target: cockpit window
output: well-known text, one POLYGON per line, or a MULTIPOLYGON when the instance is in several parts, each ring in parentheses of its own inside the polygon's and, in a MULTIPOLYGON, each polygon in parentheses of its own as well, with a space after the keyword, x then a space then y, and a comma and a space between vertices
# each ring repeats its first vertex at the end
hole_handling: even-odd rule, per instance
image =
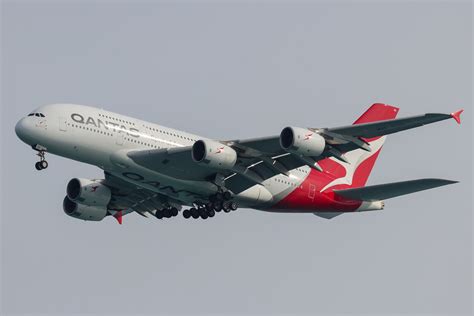
POLYGON ((45 117, 45 115, 41 113, 31 113, 27 115, 29 116, 44 117, 45 117))

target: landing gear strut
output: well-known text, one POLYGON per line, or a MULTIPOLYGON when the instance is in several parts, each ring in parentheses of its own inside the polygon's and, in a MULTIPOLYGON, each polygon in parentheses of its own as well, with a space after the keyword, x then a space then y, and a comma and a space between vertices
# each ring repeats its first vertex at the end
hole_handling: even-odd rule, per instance
POLYGON ((36 149, 34 146, 34 149, 38 151, 37 156, 39 156, 41 160, 35 163, 35 168, 39 171, 47 168, 48 167, 48 163, 45 159, 45 152, 47 152, 43 149, 36 149))

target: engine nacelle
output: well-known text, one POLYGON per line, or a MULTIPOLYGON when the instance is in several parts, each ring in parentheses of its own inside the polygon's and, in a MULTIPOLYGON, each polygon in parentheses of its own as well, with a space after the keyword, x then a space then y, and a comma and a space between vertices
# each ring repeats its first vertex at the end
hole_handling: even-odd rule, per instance
POLYGON ((111 190, 107 186, 103 185, 100 181, 96 180, 83 179, 75 178, 70 180, 67 186, 67 196, 71 201, 85 205, 91 206, 95 206, 106 207, 111 199, 111 190))
POLYGON ((294 127, 287 127, 282 130, 280 137, 280 144, 282 148, 288 152, 296 154, 303 156, 320 156, 324 151, 326 142, 324 138, 320 135, 314 132, 304 128, 294 127))
POLYGON ((106 206, 90 206, 77 203, 71 200, 66 196, 63 202, 63 209, 66 214, 72 217, 84 220, 91 221, 101 221, 107 214, 107 210, 106 206))
POLYGON ((235 150, 230 147, 215 141, 203 140, 198 140, 193 144, 192 149, 192 158, 195 162, 203 164, 211 168, 222 169, 231 169, 235 164, 237 160, 237 154, 235 150))

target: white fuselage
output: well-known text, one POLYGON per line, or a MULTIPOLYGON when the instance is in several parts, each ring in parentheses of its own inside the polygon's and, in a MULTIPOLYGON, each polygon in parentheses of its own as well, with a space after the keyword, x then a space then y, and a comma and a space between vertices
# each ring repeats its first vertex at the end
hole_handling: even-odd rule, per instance
MULTIPOLYGON (((217 186, 211 182, 186 180, 168 176, 140 166, 128 157, 126 153, 132 150, 144 150, 167 149, 191 146, 202 137, 118 114, 97 108, 71 104, 54 104, 44 106, 37 109, 32 113, 41 113, 44 117, 32 115, 24 118, 17 123, 16 130, 18 136, 29 145, 40 145, 46 148, 47 152, 82 162, 94 165, 118 177, 134 184, 157 192, 157 183, 161 186, 167 186, 171 188, 168 192, 159 191, 160 194, 165 194, 189 204, 193 203, 186 194, 181 195, 175 191, 189 190, 199 194, 208 195, 217 192, 217 186)), ((235 197, 240 205, 264 209, 275 203, 287 194, 296 186, 303 181, 309 172, 308 166, 292 170, 290 177, 279 175, 266 180, 262 185, 256 185, 242 192, 235 197)))

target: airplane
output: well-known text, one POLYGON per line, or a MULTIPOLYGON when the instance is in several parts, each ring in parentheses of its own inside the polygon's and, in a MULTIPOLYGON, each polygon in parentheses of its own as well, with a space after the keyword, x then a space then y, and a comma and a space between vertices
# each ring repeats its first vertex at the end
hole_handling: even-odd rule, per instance
POLYGON ((300 127, 290 126, 283 128, 279 135, 248 139, 214 140, 89 106, 70 104, 54 104, 42 106, 19 120, 15 127, 17 136, 36 151, 40 160, 34 165, 38 171, 49 167, 45 155, 49 153, 96 166, 103 170, 105 175, 103 179, 74 178, 68 182, 62 210, 69 216, 87 221, 100 221, 111 215, 121 224, 124 215, 134 212, 146 217, 153 216, 159 219, 170 218, 182 213, 185 218, 211 218, 221 211, 227 213, 241 207, 271 212, 308 213, 327 219, 346 213, 384 210, 384 200, 458 182, 443 179, 429 178, 366 186, 367 181, 387 135, 452 118, 460 125, 461 110, 449 114, 433 113, 396 119, 400 108, 376 102, 351 125, 330 128, 300 127))

